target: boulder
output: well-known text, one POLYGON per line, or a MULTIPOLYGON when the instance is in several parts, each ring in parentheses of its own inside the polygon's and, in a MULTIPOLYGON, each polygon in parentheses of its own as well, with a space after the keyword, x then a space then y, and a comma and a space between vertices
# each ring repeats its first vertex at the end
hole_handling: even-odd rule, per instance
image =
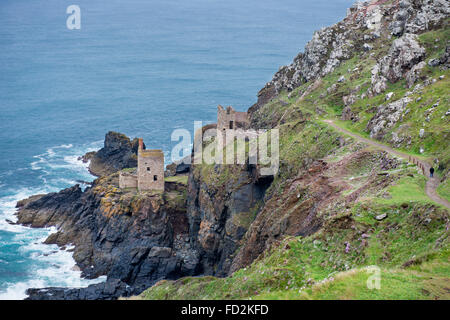
POLYGON ((439 65, 440 64, 440 60, 439 59, 435 59, 435 58, 433 59, 429 59, 428 61, 428 65, 431 67, 435 67, 439 65))
POLYGON ((345 96, 343 98, 343 102, 345 106, 349 106, 354 104, 355 103, 357 98, 354 94, 349 94, 351 95, 345 96))
POLYGON ((393 83, 403 78, 407 71, 409 71, 413 66, 422 61, 425 56, 425 49, 418 44, 417 36, 412 34, 405 34, 400 38, 394 40, 387 56, 382 59, 380 63, 380 71, 383 76, 393 83))

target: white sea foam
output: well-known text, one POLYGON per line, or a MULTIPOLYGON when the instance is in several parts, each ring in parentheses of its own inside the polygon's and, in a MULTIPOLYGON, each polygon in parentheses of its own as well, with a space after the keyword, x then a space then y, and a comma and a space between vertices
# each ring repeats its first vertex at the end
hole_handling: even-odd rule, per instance
MULTIPOLYGON (((57 191, 75 184, 77 180, 92 180, 93 176, 87 171, 88 163, 84 163, 77 158, 84 153, 98 149, 100 143, 96 142, 89 145, 75 148, 71 143, 49 148, 45 153, 35 156, 36 160, 31 163, 31 170, 38 171, 42 182, 40 187, 28 188, 22 188, 18 190, 11 190, 4 196, 0 198, 0 230, 13 233, 12 242, 20 245, 18 253, 26 259, 32 259, 33 263, 29 266, 27 279, 16 283, 8 283, 6 289, 0 289, 0 299, 24 299, 26 289, 32 287, 39 288, 51 286, 70 287, 85 287, 91 284, 106 281, 106 276, 90 280, 81 278, 81 271, 76 270, 71 251, 61 250, 55 245, 49 245, 42 243, 50 234, 56 231, 55 227, 35 229, 9 223, 6 219, 14 222, 18 219, 15 215, 17 201, 27 198, 35 194, 40 194, 57 191)), ((1 265, 8 262, 0 260, 1 265)))
POLYGON ((13 232, 22 232, 28 228, 18 225, 14 225, 7 222, 6 220, 13 222, 17 222, 17 217, 15 216, 16 208, 16 203, 20 200, 27 198, 35 194, 41 194, 50 192, 49 188, 22 188, 15 193, 11 195, 0 197, 0 230, 3 230, 13 232))
POLYGON ((63 148, 68 149, 73 147, 73 145, 71 144, 63 144, 57 147, 58 148, 63 148))
POLYGON ((6 291, 2 292, 0 292, 0 300, 21 300, 27 297, 26 293, 25 293, 28 288, 41 288, 45 286, 45 281, 43 280, 37 279, 35 280, 31 280, 22 282, 14 283, 8 283, 8 285, 6 291))

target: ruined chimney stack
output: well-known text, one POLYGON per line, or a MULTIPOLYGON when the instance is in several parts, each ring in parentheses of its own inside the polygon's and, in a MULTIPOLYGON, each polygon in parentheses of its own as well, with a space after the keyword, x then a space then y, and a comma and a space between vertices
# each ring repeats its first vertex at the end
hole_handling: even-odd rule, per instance
POLYGON ((142 151, 143 149, 143 138, 140 138, 138 139, 139 143, 139 151, 142 151))

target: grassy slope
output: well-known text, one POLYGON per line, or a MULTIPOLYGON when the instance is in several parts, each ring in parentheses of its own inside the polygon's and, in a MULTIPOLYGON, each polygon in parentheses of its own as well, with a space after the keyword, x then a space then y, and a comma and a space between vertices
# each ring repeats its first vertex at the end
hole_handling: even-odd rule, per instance
POLYGON ((180 176, 175 176, 165 177, 165 181, 168 182, 174 182, 179 183, 185 185, 186 185, 188 180, 188 176, 186 175, 178 175, 180 176))
MULTIPOLYGON (((339 214, 327 216, 325 226, 320 232, 306 238, 292 237, 286 239, 247 268, 241 269, 228 278, 202 277, 188 277, 173 281, 162 281, 145 292, 139 297, 146 299, 352 299, 385 299, 389 298, 406 299, 422 299, 449 298, 447 289, 450 285, 450 266, 448 262, 448 211, 430 204, 423 187, 426 180, 417 171, 415 167, 403 164, 400 168, 389 172, 396 179, 381 193, 388 193, 390 197, 381 197, 375 194, 371 197, 366 196, 362 201, 339 214), (366 283, 370 274, 363 267, 375 265, 381 268, 381 290, 368 290, 366 283), (376 221, 375 216, 385 213, 389 216, 382 221, 376 221), (350 247, 346 253, 347 243, 350 247)), ((352 170, 352 177, 364 176, 367 172, 366 163, 356 162, 352 170)), ((353 151, 345 146, 337 150, 332 157, 340 157, 353 151)))
MULTIPOLYGON (((202 277, 190 277, 172 281, 161 281, 139 297, 146 299, 390 299, 449 299, 450 275, 448 236, 448 210, 432 205, 424 191, 425 178, 418 173, 415 167, 405 165, 400 169, 389 173, 397 178, 380 193, 365 197, 359 202, 336 215, 325 213, 326 223, 320 232, 308 237, 290 237, 266 252, 248 268, 241 269, 228 278, 202 277), (365 267, 377 265, 381 271, 381 288, 369 290, 366 283, 370 274, 365 267), (387 218, 378 222, 374 217, 386 212, 387 218)), ((285 181, 310 160, 328 156, 327 161, 334 161, 330 155, 338 148, 338 135, 318 120, 326 118, 339 119, 343 108, 342 97, 359 86, 358 97, 370 87, 370 70, 379 58, 387 53, 391 40, 381 39, 373 45, 377 49, 346 61, 332 73, 324 77, 316 89, 308 92, 309 83, 303 84, 289 96, 285 92, 261 108, 260 119, 278 119, 280 131, 280 157, 282 161, 279 173, 268 193, 275 194, 284 188, 285 181), (327 90, 343 74, 347 79, 328 95, 327 90)), ((400 150, 431 160, 438 159, 441 165, 437 175, 445 176, 450 168, 450 158, 448 117, 443 116, 450 109, 448 92, 450 72, 427 66, 422 74, 437 79, 443 74, 445 78, 423 88, 421 92, 411 95, 413 101, 408 106, 410 112, 386 134, 381 142, 390 145, 393 131, 400 136, 411 136, 411 144, 401 144, 400 150), (425 121, 425 112, 439 99, 439 103, 429 120, 425 121), (421 128, 426 129, 424 138, 419 138, 418 133, 421 128), (422 155, 419 151, 421 146, 425 150, 422 155)), ((338 122, 349 130, 367 137, 366 124, 374 114, 378 105, 383 104, 385 94, 370 98, 358 99, 351 110, 359 116, 358 122, 344 121, 338 122)), ((422 34, 419 39, 427 51, 426 60, 440 56, 445 48, 445 41, 435 41, 449 38, 449 28, 422 34)), ((394 92, 394 100, 402 97, 408 91, 403 80, 388 86, 386 92, 394 92)), ((440 195, 450 200, 450 185, 447 179, 438 189, 440 195)), ((215 177, 210 167, 203 167, 202 175, 215 177)), ((344 147, 333 156, 338 158, 351 152, 344 147)), ((223 171, 216 179, 227 178, 223 171)), ((363 168, 354 168, 357 176, 363 168)))
POLYGON ((415 204, 404 208, 400 206, 387 206, 378 204, 372 207, 362 206, 353 208, 352 212, 331 219, 324 230, 310 237, 285 239, 279 246, 266 253, 248 268, 242 269, 227 278, 201 277, 180 279, 176 281, 162 281, 142 294, 140 298, 149 299, 320 299, 384 299, 388 298, 405 299, 449 299, 450 271, 448 243, 448 233, 443 222, 447 217, 447 213, 428 205, 415 204), (381 290, 368 289, 366 283, 371 274, 361 267, 375 265, 381 269, 381 290), (380 222, 373 218, 373 212, 379 213, 384 211, 389 212, 388 218, 380 222), (346 253, 347 243, 351 245, 346 253), (368 238, 361 236, 367 234, 368 238))
MULTIPOLYGON (((442 74, 445 78, 425 87, 420 92, 410 96, 413 100, 408 106, 410 112, 392 128, 388 132, 382 142, 389 144, 392 132, 397 132, 401 135, 410 135, 412 140, 410 145, 405 144, 399 149, 412 154, 432 158, 436 157, 448 167, 450 159, 450 151, 448 147, 449 132, 448 117, 443 116, 449 109, 449 98, 450 70, 441 71, 438 67, 431 67, 427 65, 422 72, 422 76, 438 79, 442 74), (439 100, 439 105, 432 114, 428 123, 424 112, 439 100), (420 128, 425 128, 425 135, 423 139, 418 138, 420 128), (420 147, 424 148, 424 154, 419 154, 420 147), (421 100, 416 102, 420 96, 421 100)), ((357 96, 365 93, 370 86, 371 69, 379 58, 387 53, 390 43, 380 39, 374 46, 379 49, 352 58, 344 62, 333 72, 324 77, 318 87, 300 100, 299 96, 312 84, 306 83, 295 89, 290 99, 285 92, 280 95, 280 99, 290 104, 281 106, 278 98, 264 106, 261 112, 268 116, 284 115, 284 119, 289 118, 289 114, 295 115, 294 111, 299 109, 312 116, 319 117, 317 112, 318 108, 327 112, 321 118, 339 118, 344 107, 342 97, 349 94, 353 90, 357 96), (337 89, 331 93, 326 92, 333 84, 337 84, 337 89), (342 84, 337 81, 342 75, 347 78, 342 84), (360 90, 355 91, 358 85, 360 90)), ((350 121, 341 121, 342 126, 363 136, 368 137, 368 133, 366 129, 367 123, 375 114, 377 106, 386 103, 384 93, 370 98, 358 99, 351 107, 353 112, 358 114, 360 120, 354 123, 350 121)), ((427 50, 426 61, 440 56, 445 48, 445 41, 441 40, 450 38, 450 28, 434 31, 430 31, 419 36, 419 41, 427 50), (439 42, 434 41, 441 38, 439 42)), ((407 92, 414 88, 406 89, 404 79, 393 84, 389 83, 385 92, 394 92, 394 96, 391 101, 401 98, 407 92)))

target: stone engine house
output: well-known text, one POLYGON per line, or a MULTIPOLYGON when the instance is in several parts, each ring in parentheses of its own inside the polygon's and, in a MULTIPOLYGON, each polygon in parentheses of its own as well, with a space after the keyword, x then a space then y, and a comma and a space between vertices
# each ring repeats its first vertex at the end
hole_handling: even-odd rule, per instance
POLYGON ((139 140, 138 159, 138 166, 136 172, 131 172, 121 171, 119 175, 119 188, 138 188, 139 191, 152 190, 159 190, 164 191, 164 155, 162 150, 145 150, 143 147, 143 141, 141 137, 139 140))
POLYGON ((243 130, 249 129, 250 125, 250 121, 249 121, 247 112, 243 112, 235 111, 230 105, 225 109, 220 105, 218 106, 217 121, 217 130, 223 131, 229 129, 245 129, 243 130))

